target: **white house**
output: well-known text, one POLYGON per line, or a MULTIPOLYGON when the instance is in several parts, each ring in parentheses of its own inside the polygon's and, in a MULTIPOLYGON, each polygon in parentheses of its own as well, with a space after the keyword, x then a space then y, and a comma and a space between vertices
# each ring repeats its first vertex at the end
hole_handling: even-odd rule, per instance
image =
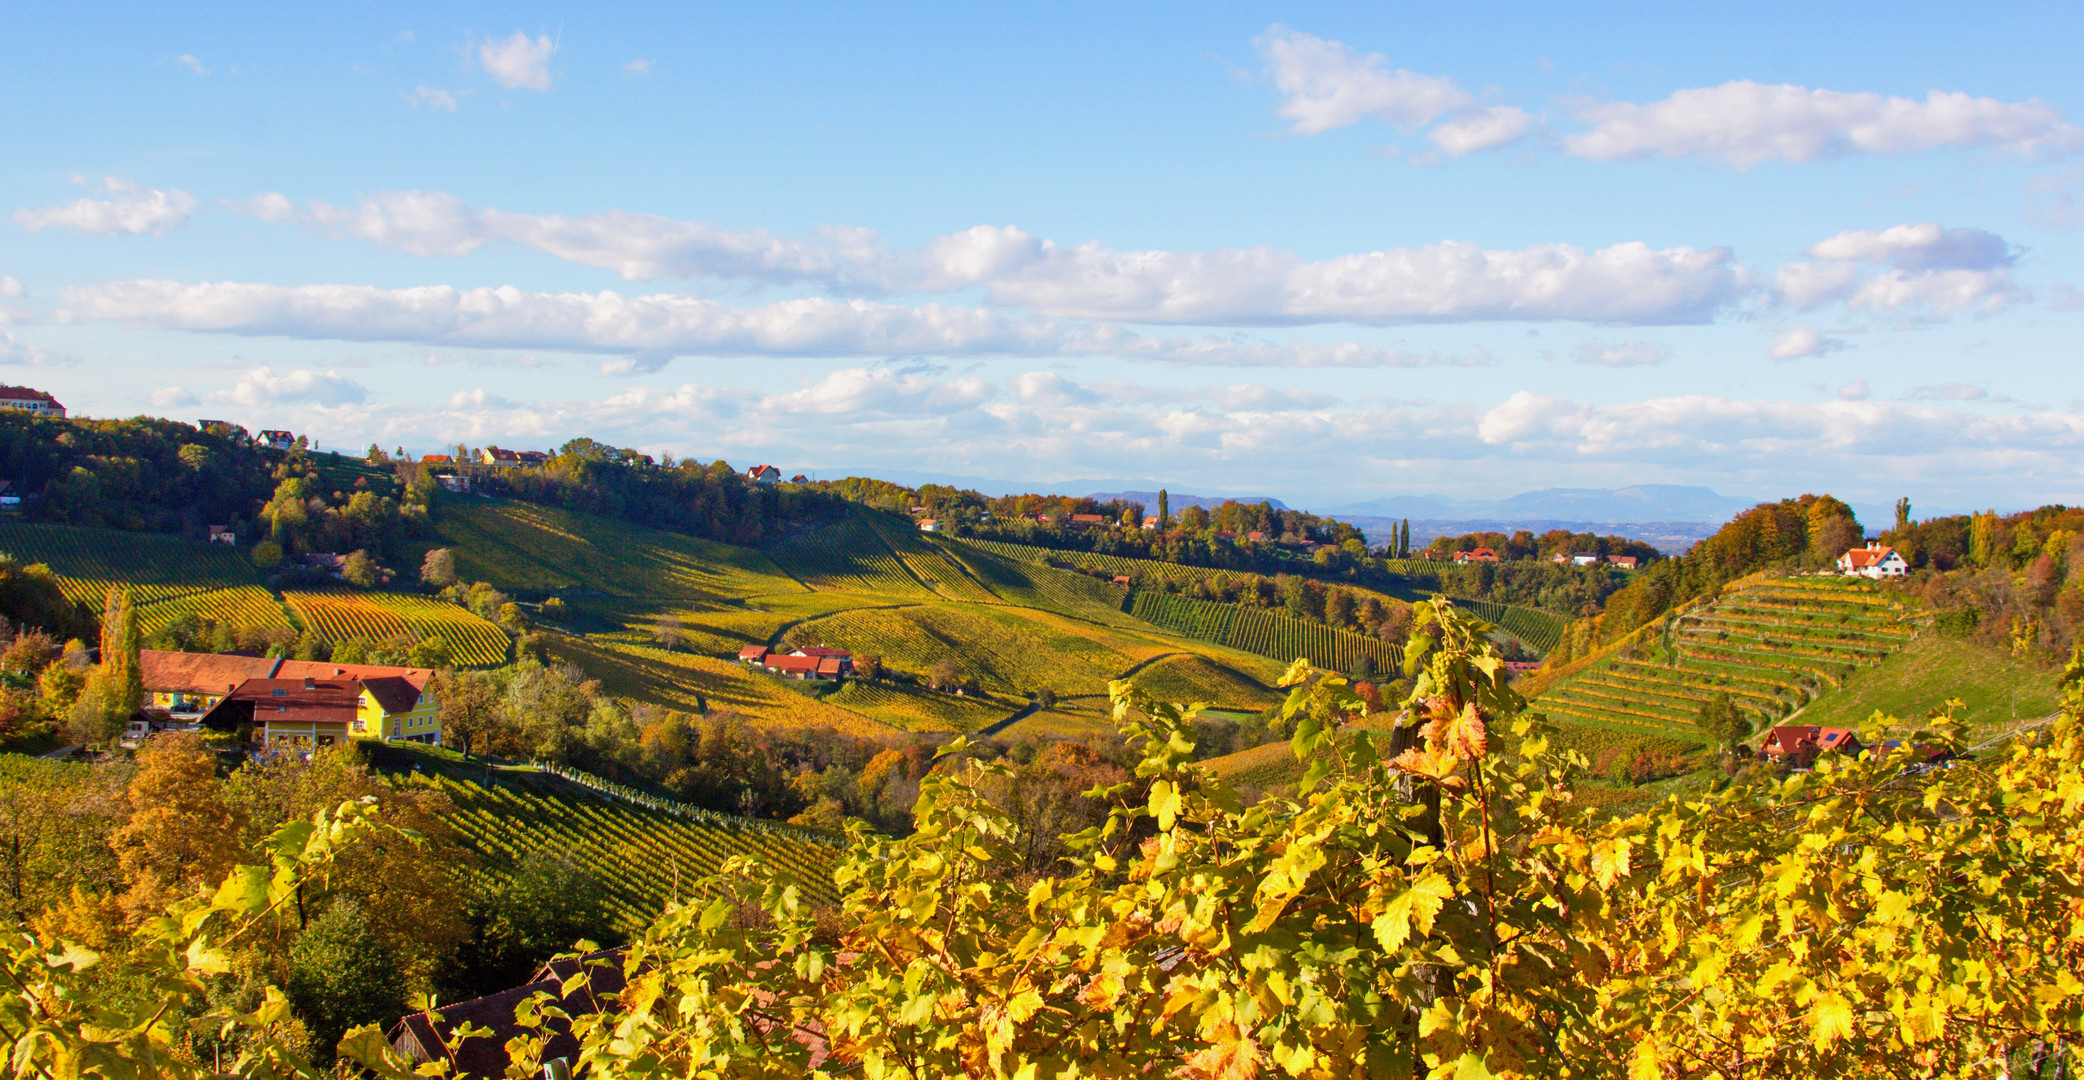
POLYGON ((758 465, 748 469, 745 474, 745 479, 750 483, 770 485, 780 483, 782 476, 781 471, 773 465, 758 465))
POLYGON ((1839 570, 1847 576, 1863 576, 1875 579, 1906 576, 1910 570, 1909 564, 1894 548, 1870 541, 1865 547, 1853 548, 1840 557, 1837 563, 1839 570))

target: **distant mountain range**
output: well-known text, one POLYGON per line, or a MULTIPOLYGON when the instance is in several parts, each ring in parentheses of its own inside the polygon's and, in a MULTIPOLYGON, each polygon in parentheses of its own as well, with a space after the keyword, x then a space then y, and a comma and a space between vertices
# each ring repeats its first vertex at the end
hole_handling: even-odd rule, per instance
POLYGON ((1330 508, 1322 512, 1343 518, 1358 516, 1456 521, 1612 523, 1693 522, 1720 523, 1755 504, 1755 500, 1725 496, 1706 487, 1650 484, 1614 489, 1541 489, 1498 500, 1463 500, 1434 496, 1395 496, 1330 508))
MULTIPOLYGON (((1190 506, 1215 507, 1227 502, 1254 505, 1263 502, 1269 504, 1273 509, 1286 510, 1291 509, 1279 499, 1261 496, 1226 496, 1214 497, 1175 493, 1167 493, 1168 506, 1174 510, 1190 506)), ((1103 503, 1112 500, 1119 500, 1144 503, 1147 513, 1155 513, 1159 495, 1157 491, 1092 492, 1088 497, 1103 503)))

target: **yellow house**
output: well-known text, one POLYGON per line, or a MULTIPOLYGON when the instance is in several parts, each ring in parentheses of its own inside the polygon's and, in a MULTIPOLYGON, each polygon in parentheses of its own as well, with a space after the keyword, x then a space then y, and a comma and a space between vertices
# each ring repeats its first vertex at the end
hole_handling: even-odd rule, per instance
MULTIPOLYGON (((431 669, 141 650, 140 667, 150 707, 174 715, 211 713, 252 679, 267 682, 268 695, 255 694, 262 686, 248 687, 256 736, 264 739, 269 726, 305 746, 325 745, 334 735, 441 744, 438 704, 427 688, 433 674, 431 669), (327 719, 314 728, 310 701, 288 711, 275 706, 300 704, 273 699, 305 697, 300 693, 277 695, 272 690, 303 689, 287 685, 316 681, 326 684, 327 719), (341 707, 351 704, 351 714, 341 707)), ((246 704, 219 715, 220 723, 234 712, 244 719, 246 704)))

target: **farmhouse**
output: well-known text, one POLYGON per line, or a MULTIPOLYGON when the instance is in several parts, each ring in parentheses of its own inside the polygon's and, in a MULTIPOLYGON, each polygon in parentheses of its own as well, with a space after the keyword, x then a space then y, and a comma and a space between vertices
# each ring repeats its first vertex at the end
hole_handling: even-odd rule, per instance
POLYGON ((46 392, 29 388, 0 384, 0 408, 16 409, 38 415, 46 415, 62 418, 67 415, 65 408, 46 392))
POLYGON ((923 532, 937 533, 942 531, 942 524, 938 519, 929 518, 920 520, 917 524, 918 529, 923 532))
POLYGON ((254 437, 254 441, 259 445, 272 449, 283 451, 293 450, 296 445, 296 436, 290 431, 278 429, 264 429, 254 437))
POLYGON ((1813 765, 1817 757, 1823 752, 1838 752, 1856 754, 1862 749, 1856 734, 1848 729, 1803 725, 1781 725, 1770 729, 1759 751, 1768 760, 1793 768, 1807 768, 1813 765))
POLYGON ((1160 524, 1159 519, 1156 515, 1149 515, 1144 518, 1141 524, 1141 529, 1154 531, 1159 528, 1160 524))
POLYGON ((1892 547, 1883 545, 1878 542, 1871 542, 1863 547, 1850 549, 1836 561, 1841 573, 1848 576, 1862 576, 1876 579, 1906 576, 1910 569, 1908 562, 1892 547))
POLYGON ((1487 547, 1479 547, 1469 551, 1455 552, 1452 557, 1455 563, 1496 563, 1500 561, 1495 549, 1487 547))
POLYGON ((738 658, 742 663, 759 666, 768 671, 796 678, 834 681, 853 676, 853 666, 850 651, 825 647, 802 647, 786 653, 763 645, 750 645, 741 649, 738 658))
POLYGON ((780 482, 782 474, 778 467, 763 464, 749 468, 745 474, 746 482, 760 484, 776 484, 780 482))
POLYGON ((1075 528, 1085 528, 1102 526, 1106 524, 1106 519, 1103 515, 1093 514, 1071 514, 1068 519, 1068 523, 1075 528))
POLYGON ((1606 560, 1609 565, 1626 570, 1634 570, 1638 568, 1639 561, 1636 556, 1616 555, 1609 555, 1606 560))
POLYGON ((419 459, 420 464, 429 466, 436 465, 449 466, 455 464, 455 459, 449 454, 425 454, 419 459))
POLYGON ((523 462, 519 453, 494 447, 486 447, 479 451, 479 464, 497 468, 511 468, 520 466, 523 462))
MULTIPOLYGON (((308 726, 320 721, 301 707, 296 715, 280 710, 235 709, 217 716, 213 726, 235 726, 247 718, 253 721, 256 741, 272 745, 267 726, 273 720, 275 733, 285 736, 331 734, 440 744, 438 703, 425 689, 434 672, 429 669, 371 665, 349 665, 260 657, 140 650, 140 669, 149 710, 176 720, 201 718, 208 723, 218 707, 247 684, 310 680, 353 684, 343 732, 334 732, 328 719, 323 730, 308 726)), ((269 694, 267 704, 293 704, 269 694)))
POLYGON ((236 546, 237 540, 236 534, 231 527, 224 525, 210 525, 208 529, 208 543, 221 544, 236 546))

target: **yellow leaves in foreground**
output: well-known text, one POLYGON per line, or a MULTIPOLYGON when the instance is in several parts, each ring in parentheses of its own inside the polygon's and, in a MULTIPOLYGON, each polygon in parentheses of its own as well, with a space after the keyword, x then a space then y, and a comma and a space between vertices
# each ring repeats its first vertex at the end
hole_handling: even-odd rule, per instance
POLYGON ((1431 933, 1434 921, 1447 900, 1454 896, 1454 885, 1438 871, 1429 871, 1387 904, 1381 914, 1372 921, 1371 928, 1378 942, 1386 952, 1395 952, 1403 947, 1414 929, 1422 935, 1431 933))

